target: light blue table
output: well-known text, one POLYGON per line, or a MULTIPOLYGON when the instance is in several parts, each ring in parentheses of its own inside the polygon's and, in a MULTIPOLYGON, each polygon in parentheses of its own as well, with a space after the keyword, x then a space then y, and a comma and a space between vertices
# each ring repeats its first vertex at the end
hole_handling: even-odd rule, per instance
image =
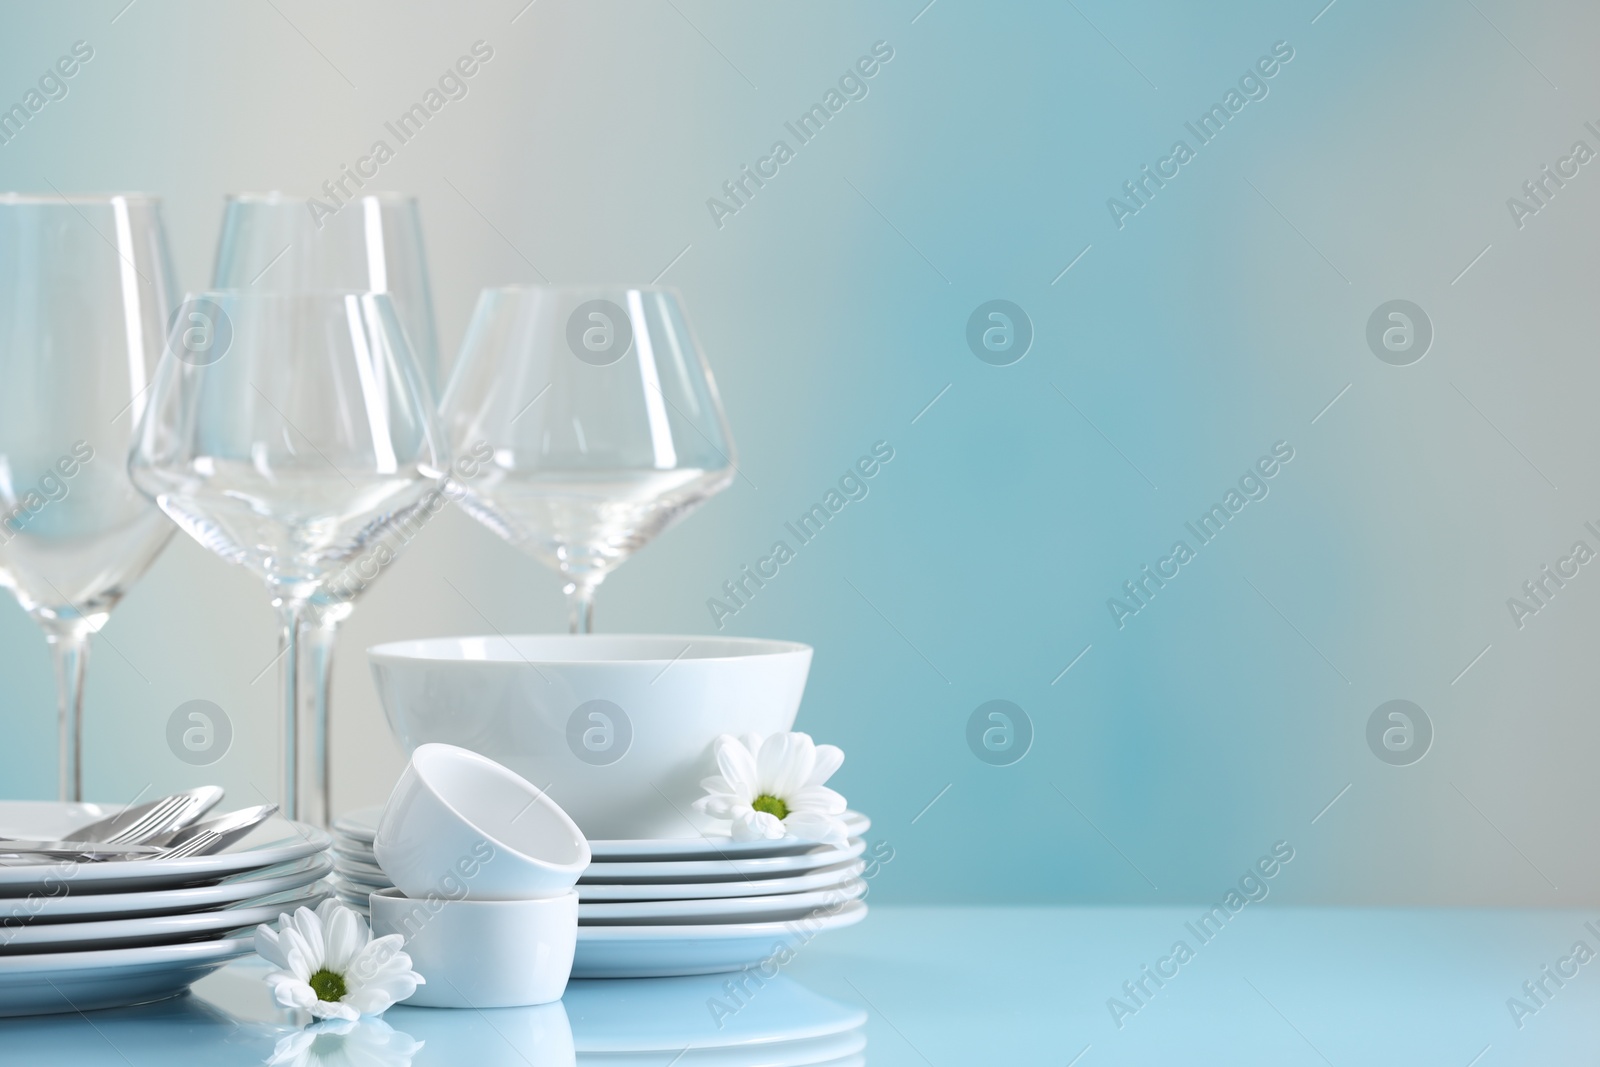
MULTIPOLYGON (((837 1065, 1101 1064, 1446 1065, 1453 1067, 1584 1064, 1600 1061, 1600 962, 1578 962, 1575 943, 1600 951, 1600 915, 1562 911, 1280 909, 1251 905, 1203 940, 1195 931, 1203 908, 875 908, 866 923, 803 946, 781 976, 734 999, 717 978, 575 983, 561 1006, 480 1012, 397 1007, 353 1035, 321 1037, 300 1063, 486 1067, 569 1064, 744 1065, 821 1062, 837 1065), (390 1059, 357 1055, 386 1041, 390 1059), (1515 996, 1528 1008, 1515 1020, 1507 1002, 1515 996), (1180 963, 1172 950, 1182 940, 1191 957, 1180 963), (1158 987, 1145 968, 1169 973, 1158 987)), ((0 1064, 253 1064, 265 1062, 294 1027, 269 1001, 255 966, 237 963, 197 985, 192 995, 155 1005, 82 1015, 0 1021, 0 1064)))

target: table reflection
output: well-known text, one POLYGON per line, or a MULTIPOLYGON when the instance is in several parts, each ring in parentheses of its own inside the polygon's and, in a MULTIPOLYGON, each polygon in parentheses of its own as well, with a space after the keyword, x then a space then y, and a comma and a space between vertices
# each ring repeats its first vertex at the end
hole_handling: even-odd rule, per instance
POLYGON ((212 1067, 265 1063, 277 1067, 419 1067, 468 1064, 472 1067, 792 1067, 813 1064, 841 1067, 864 1063, 866 1012, 819 995, 784 975, 724 974, 680 978, 572 981, 562 1001, 540 1007, 475 1010, 394 1007, 381 1018, 353 1022, 315 1021, 281 1009, 270 1000, 259 965, 236 963, 198 983, 192 993, 154 1004, 96 1012, 0 1020, 0 1044, 6 1062, 68 1064, 204 1062, 212 1067))

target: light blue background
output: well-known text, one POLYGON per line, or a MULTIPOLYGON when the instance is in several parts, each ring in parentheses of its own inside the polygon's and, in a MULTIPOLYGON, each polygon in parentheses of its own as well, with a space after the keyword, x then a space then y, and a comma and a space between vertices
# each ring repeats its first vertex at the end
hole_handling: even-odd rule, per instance
MULTIPOLYGON (((1215 899, 1277 839, 1298 849, 1272 899, 1301 902, 1579 904, 1600 890, 1592 840, 1599 579, 1584 572, 1519 632, 1504 602, 1597 520, 1593 280, 1600 183, 1591 164, 1519 231, 1504 202, 1600 119, 1594 11, 1573 3, 1106 3, 571 3, 242 5, 112 1, 68 8, 8 7, 0 16, 0 103, 82 38, 96 57, 0 156, 0 187, 31 191, 141 189, 162 193, 183 284, 205 282, 225 192, 310 191, 359 155, 477 39, 495 58, 382 173, 381 184, 421 195, 444 349, 453 352, 479 287, 505 281, 653 280, 682 289, 718 377, 747 476, 621 570, 600 591, 602 630, 705 633, 709 598, 880 439, 896 458, 724 631, 809 641, 817 655, 799 725, 849 754, 837 783, 899 857, 877 888, 885 901, 1190 901, 1215 899), (1270 488, 1120 632, 1104 603, 1280 439, 1296 451, 1270 488), (715 227, 704 203, 880 39, 895 58, 743 211, 715 227), (1280 40, 1296 53, 1255 101, 1119 231, 1105 203, 1280 40), (1417 701, 1434 721, 1434 749, 1414 767, 1381 764, 1363 737, 1371 710, 1393 697, 1417 701), (1368 314, 1394 297, 1419 302, 1437 331, 1426 359, 1402 369, 1378 361, 1363 339, 1368 314), (1033 350, 1009 368, 980 363, 963 340, 968 314, 994 297, 1018 302, 1034 322, 1033 350), (992 768, 966 748, 967 716, 997 697, 1025 708, 1037 736, 1021 763, 992 768)), ((87 776, 98 799, 218 779, 242 802, 274 788, 276 739, 273 617, 258 583, 179 537, 96 639, 89 684, 87 776), (215 768, 188 768, 165 749, 166 716, 192 698, 216 700, 235 721, 235 749, 215 768)), ((405 636, 562 628, 556 578, 454 511, 435 521, 365 599, 341 635, 334 700, 335 809, 380 801, 402 764, 366 672, 364 647, 405 636)), ((53 686, 43 637, 20 610, 0 605, 0 794, 44 797, 54 790, 53 686)))

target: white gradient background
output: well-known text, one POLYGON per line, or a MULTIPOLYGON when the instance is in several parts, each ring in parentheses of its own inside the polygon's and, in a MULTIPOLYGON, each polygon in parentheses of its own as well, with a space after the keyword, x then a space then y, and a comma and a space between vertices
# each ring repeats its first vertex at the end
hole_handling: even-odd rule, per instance
MULTIPOLYGON (((0 101, 8 104, 79 38, 96 56, 0 156, 0 189, 160 192, 183 285, 207 280, 224 193, 274 188, 307 193, 356 157, 479 38, 495 57, 373 183, 421 196, 443 349, 453 353, 480 286, 525 280, 665 282, 684 292, 720 383, 747 476, 607 581, 599 597, 601 629, 695 633, 711 627, 704 602, 880 438, 896 459, 724 632, 805 640, 818 650, 800 725, 849 754, 838 784, 897 851, 876 889, 885 900, 1170 902, 1214 898, 1277 839, 1297 848, 1271 899, 1303 902, 1579 905, 1600 893, 1595 830, 1600 567, 1589 567, 1519 632, 1504 601, 1599 519, 1595 273, 1600 163, 1591 164, 1519 232, 1504 201, 1600 118, 1596 10, 1577 3, 1347 1, 1225 5, 926 1, 749 5, 703 0, 438 4, 108 3, 0 6, 0 101), (1232 526, 1120 633, 1104 602, 1280 438, 1297 456, 1232 526), (1297 53, 1255 101, 1120 233, 1104 203, 1280 39, 1297 53), (827 129, 719 231, 704 202, 880 39, 896 55, 827 129), (1037 329, 1032 352, 1006 369, 978 362, 962 338, 972 308, 999 296, 1024 306, 1037 329), (1434 750, 1411 768, 1380 764, 1363 739, 1368 714, 1397 696, 1419 702, 1435 723, 1434 750), (965 747, 967 715, 994 697, 1018 702, 1037 730, 1028 757, 1005 769, 980 764, 965 747), (1426 359, 1395 369, 1366 349, 1367 315, 1397 296, 1421 303, 1437 329, 1426 359)), ((273 617, 259 583, 179 536, 95 640, 88 692, 87 779, 100 800, 216 779, 242 804, 276 789, 276 716, 273 617), (237 729, 233 750, 213 768, 189 768, 165 748, 167 715, 194 697, 224 706, 237 729)), ((381 801, 402 764, 365 667, 366 646, 411 636, 562 628, 556 578, 451 510, 372 589, 342 632, 334 689, 335 810, 381 801)), ((50 796, 55 764, 52 680, 43 636, 12 604, 0 605, 0 796, 50 796)))

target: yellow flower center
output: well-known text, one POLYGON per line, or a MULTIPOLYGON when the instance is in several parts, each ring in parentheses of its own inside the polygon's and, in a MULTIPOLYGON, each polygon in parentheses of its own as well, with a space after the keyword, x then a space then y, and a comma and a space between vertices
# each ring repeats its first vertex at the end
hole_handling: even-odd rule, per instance
POLYGON ((762 794, 751 803, 754 810, 770 814, 781 821, 788 815, 789 809, 786 803, 780 798, 767 794, 762 794))
POLYGON ((320 969, 311 976, 307 982, 319 1001, 332 1003, 340 1001, 347 995, 347 987, 343 976, 325 968, 320 969))

